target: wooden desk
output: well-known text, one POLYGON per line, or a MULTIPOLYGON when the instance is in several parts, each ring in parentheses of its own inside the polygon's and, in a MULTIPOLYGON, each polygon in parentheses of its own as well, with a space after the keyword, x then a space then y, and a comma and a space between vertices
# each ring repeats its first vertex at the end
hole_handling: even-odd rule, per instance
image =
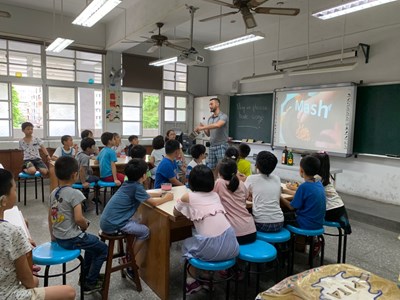
MULTIPOLYGON (((50 189, 50 194, 57 186, 58 188, 58 180, 55 174, 55 170, 54 165, 55 165, 55 161, 51 161, 49 164, 49 169, 50 189)), ((124 169, 126 165, 129 161, 131 157, 117 157, 118 161, 116 162, 117 172, 122 173, 124 173, 124 169)), ((97 161, 98 160, 92 159, 90 161, 90 166, 93 170, 94 175, 99 176, 99 165, 97 161)))
MULTIPOLYGON (((150 238, 145 244, 139 253, 136 258, 139 268, 140 276, 153 291, 162 299, 169 299, 170 247, 172 242, 182 240, 192 235, 192 222, 184 217, 174 217, 173 210, 177 199, 187 192, 187 189, 184 185, 179 187, 173 187, 171 192, 174 194, 174 200, 163 204, 157 207, 153 207, 147 204, 140 205, 135 217, 139 219, 141 223, 149 227, 150 231, 150 238)), ((155 190, 149 190, 149 192, 157 192, 161 190, 157 189, 155 190)))

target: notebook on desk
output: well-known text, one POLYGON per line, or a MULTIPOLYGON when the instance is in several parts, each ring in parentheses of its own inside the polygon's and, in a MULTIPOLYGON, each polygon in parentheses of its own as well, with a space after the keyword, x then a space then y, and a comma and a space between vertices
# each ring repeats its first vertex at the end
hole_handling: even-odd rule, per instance
POLYGON ((17 206, 12 207, 14 208, 5 211, 4 214, 4 219, 13 225, 21 227, 28 238, 30 238, 31 237, 28 229, 26 225, 25 220, 21 212, 17 206))

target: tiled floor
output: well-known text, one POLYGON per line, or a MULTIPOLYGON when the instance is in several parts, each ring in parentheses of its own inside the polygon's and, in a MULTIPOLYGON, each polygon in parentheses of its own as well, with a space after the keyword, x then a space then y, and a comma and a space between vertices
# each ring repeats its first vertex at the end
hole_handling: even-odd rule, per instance
MULTIPOLYGON (((358 221, 352 220, 353 233, 348 237, 347 258, 347 263, 352 264, 373 272, 378 275, 396 282, 400 271, 400 241, 398 238, 399 232, 390 231, 362 223, 358 221)), ((48 232, 47 217, 48 207, 47 203, 42 204, 39 192, 39 199, 31 199, 34 195, 32 186, 29 189, 27 205, 24 207, 23 202, 18 203, 19 207, 28 221, 32 238, 39 244, 49 241, 50 237, 48 232)), ((114 273, 112 276, 109 299, 159 299, 146 284, 142 281, 143 291, 140 293, 135 291, 133 283, 126 279, 122 279, 118 273, 114 273)), ((170 291, 170 299, 182 299, 182 277, 181 242, 172 243, 171 250, 172 256, 170 270, 171 274, 170 291)), ((326 245, 325 264, 336 262, 336 252, 337 242, 336 238, 326 237, 326 245)), ((96 235, 98 232, 99 217, 95 213, 93 207, 87 212, 86 217, 92 222, 88 231, 96 235)), ((79 291, 77 284, 77 270, 68 276, 67 282, 75 287, 79 291)), ((189 299, 208 299, 207 293, 203 290, 187 298, 189 299)), ((263 291, 273 285, 272 280, 263 278, 261 287, 263 291)), ((254 285, 249 288, 248 299, 255 299, 254 285)), ((220 299, 223 294, 222 287, 217 287, 216 292, 215 299, 220 299)), ((308 267, 303 264, 296 264, 295 271, 300 271, 304 270, 308 267)), ((86 299, 101 299, 100 293, 84 297, 86 299)), ((52 279, 49 284, 58 284, 62 281, 58 279, 52 279)), ((48 192, 48 184, 45 189, 47 200, 48 192)))

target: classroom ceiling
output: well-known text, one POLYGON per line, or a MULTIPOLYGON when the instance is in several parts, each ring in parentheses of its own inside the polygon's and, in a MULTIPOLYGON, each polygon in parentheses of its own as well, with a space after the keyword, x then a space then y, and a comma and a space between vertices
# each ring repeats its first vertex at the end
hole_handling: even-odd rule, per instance
MULTIPOLYGON (((107 35, 112 36, 113 40, 107 41, 106 50, 127 51, 139 44, 132 44, 120 43, 126 38, 133 40, 145 40, 141 36, 150 36, 156 32, 156 21, 165 23, 161 33, 171 38, 190 37, 190 13, 185 7, 185 3, 200 8, 195 12, 194 31, 194 42, 200 44, 208 44, 223 39, 243 34, 247 31, 240 13, 206 22, 199 22, 199 20, 235 10, 200 0, 123 0, 121 4, 105 17, 101 22, 115 31, 109 31, 107 35)), ((300 15, 292 17, 286 16, 280 17, 272 15, 256 15, 255 18, 258 25, 254 30, 264 31, 279 21, 283 22, 292 18, 304 18, 307 14, 319 9, 329 7, 342 2, 341 0, 329 0, 325 1, 315 0, 270 0, 261 5, 262 7, 300 8, 300 15)), ((61 2, 63 5, 63 15, 74 19, 86 6, 86 0, 48 0, 33 1, 29 0, 0 0, 0 11, 2 3, 4 4, 53 13, 53 3, 55 3, 55 10, 57 14, 61 14, 61 2)), ((233 0, 222 0, 231 4, 233 0)))

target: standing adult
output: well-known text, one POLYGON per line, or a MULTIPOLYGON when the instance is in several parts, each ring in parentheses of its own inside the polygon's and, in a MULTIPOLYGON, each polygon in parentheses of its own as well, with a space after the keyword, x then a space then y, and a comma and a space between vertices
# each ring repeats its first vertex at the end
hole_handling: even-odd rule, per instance
POLYGON ((220 100, 217 98, 211 98, 209 104, 210 111, 212 114, 208 120, 207 125, 200 123, 200 125, 195 128, 195 132, 203 131, 206 135, 210 137, 210 145, 208 159, 208 165, 212 170, 216 170, 215 169, 219 161, 220 161, 224 158, 225 152, 228 146, 227 142, 228 140, 228 116, 220 110, 220 100))

